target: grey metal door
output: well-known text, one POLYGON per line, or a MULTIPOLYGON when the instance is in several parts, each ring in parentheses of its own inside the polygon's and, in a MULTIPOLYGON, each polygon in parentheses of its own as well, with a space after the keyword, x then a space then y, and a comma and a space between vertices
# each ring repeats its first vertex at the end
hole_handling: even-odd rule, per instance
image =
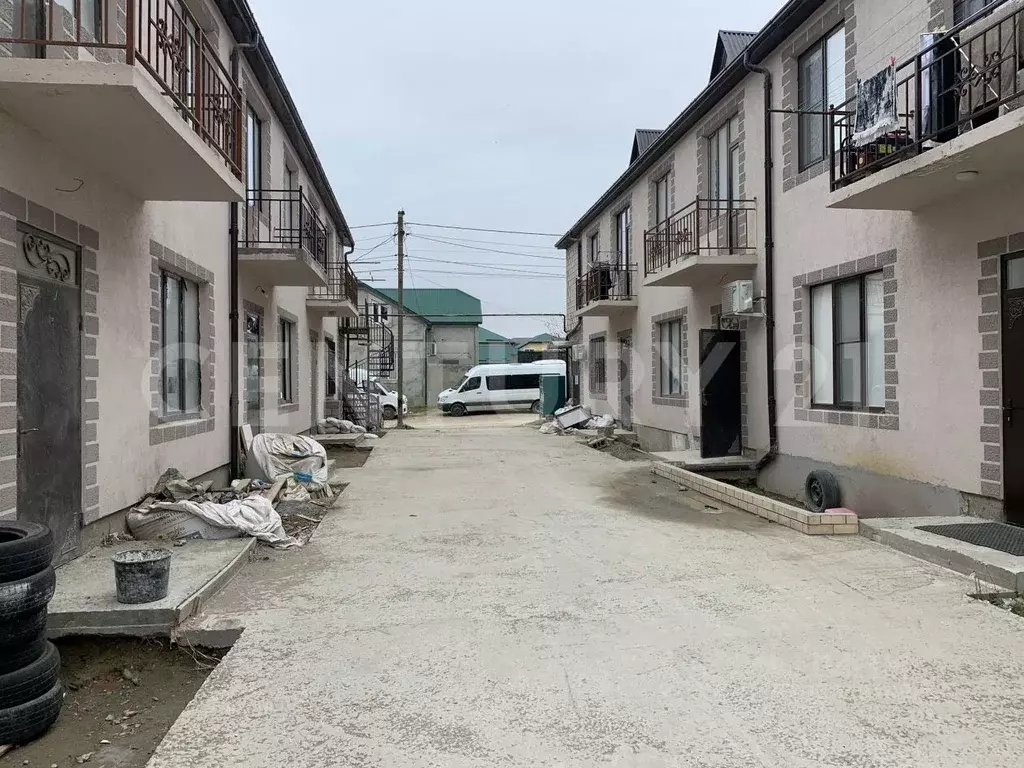
POLYGON ((260 433, 262 429, 261 419, 262 411, 262 315, 248 310, 245 314, 246 386, 246 421, 251 427, 254 434, 260 433))
POLYGON ((620 420, 625 428, 632 428, 633 387, 632 380, 632 332, 628 331, 620 334, 618 338, 619 346, 620 392, 620 420))
POLYGON ((56 562, 63 562, 77 555, 80 547, 82 512, 82 438, 80 293, 77 283, 77 252, 35 234, 21 233, 24 259, 19 277, 17 424, 18 519, 44 523, 54 532, 56 562))

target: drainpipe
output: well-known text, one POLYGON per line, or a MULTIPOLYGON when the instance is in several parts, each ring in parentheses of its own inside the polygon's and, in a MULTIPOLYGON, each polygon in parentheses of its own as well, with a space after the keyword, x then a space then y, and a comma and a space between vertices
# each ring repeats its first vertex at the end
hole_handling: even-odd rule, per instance
POLYGON ((775 246, 774 240, 773 149, 773 126, 771 109, 773 92, 772 74, 768 68, 752 63, 749 48, 744 54, 744 66, 750 72, 762 75, 764 86, 764 148, 765 260, 764 312, 765 316, 767 398, 769 429, 769 451, 757 463, 756 470, 760 471, 778 456, 777 396, 775 363, 776 349, 774 303, 774 268, 775 246))
MULTIPOLYGON (((230 412, 229 448, 232 477, 239 478, 243 476, 243 469, 241 465, 240 439, 237 430, 241 423, 239 386, 241 345, 241 337, 239 261, 239 203, 229 203, 229 287, 230 363, 230 412)), ((231 81, 237 85, 239 81, 239 51, 253 49, 259 44, 258 32, 251 43, 237 43, 233 46, 230 58, 231 81)))

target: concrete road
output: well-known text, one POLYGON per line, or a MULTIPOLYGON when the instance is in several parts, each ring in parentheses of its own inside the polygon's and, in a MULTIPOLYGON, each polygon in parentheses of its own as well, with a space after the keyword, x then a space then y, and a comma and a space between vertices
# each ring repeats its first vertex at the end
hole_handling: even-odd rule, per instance
MULTIPOLYGON (((477 428, 514 427, 533 423, 538 420, 538 416, 529 412, 515 411, 473 413, 457 418, 444 414, 436 408, 411 414, 406 417, 406 423, 415 429, 435 429, 460 431, 477 428)), ((392 428, 398 424, 395 420, 386 423, 387 428, 392 428)))
POLYGON ((217 601, 211 612, 242 618, 249 627, 169 733, 150 764, 154 768, 403 767, 767 767, 1020 768, 1024 752, 1024 620, 964 596, 972 585, 954 574, 855 537, 810 538, 735 510, 705 507, 705 500, 664 481, 653 482, 646 465, 620 462, 562 437, 545 437, 530 429, 463 429, 389 434, 306 549, 255 562, 217 601))

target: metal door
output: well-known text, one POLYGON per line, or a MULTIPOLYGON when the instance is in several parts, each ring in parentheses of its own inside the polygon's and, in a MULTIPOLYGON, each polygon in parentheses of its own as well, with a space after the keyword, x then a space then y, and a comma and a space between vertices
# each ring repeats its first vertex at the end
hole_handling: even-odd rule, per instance
POLYGON ((619 334, 618 338, 619 348, 620 393, 619 402, 620 420, 625 428, 632 428, 633 387, 632 380, 632 332, 628 331, 619 334))
POLYGON ((19 265, 19 296, 17 374, 17 464, 18 468, 17 517, 48 525, 54 534, 56 563, 63 562, 79 554, 82 517, 82 481, 81 322, 77 250, 29 231, 20 233, 24 258, 19 265))
POLYGON ((251 427, 254 435, 262 431, 261 419, 262 415, 262 349, 263 343, 262 316, 258 313, 247 311, 245 315, 246 384, 246 421, 251 427))
POLYGON ((741 413, 740 331, 701 329, 700 334, 700 380, 701 402, 701 455, 706 458, 741 455, 742 451, 741 413))
POLYGON ((1019 525, 1024 525, 1024 472, 1020 472, 1024 464, 1024 254, 1006 259, 1003 266, 1002 333, 1003 449, 1002 455, 1005 511, 1007 521, 1019 525))

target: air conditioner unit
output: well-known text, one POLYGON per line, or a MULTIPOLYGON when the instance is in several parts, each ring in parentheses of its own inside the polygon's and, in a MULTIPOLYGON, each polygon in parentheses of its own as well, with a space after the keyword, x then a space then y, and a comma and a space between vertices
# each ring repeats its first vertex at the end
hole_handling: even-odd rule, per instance
POLYGON ((754 293, 754 285, 752 280, 738 280, 729 283, 724 287, 722 297, 722 311, 724 315, 744 313, 749 313, 753 311, 754 293))

